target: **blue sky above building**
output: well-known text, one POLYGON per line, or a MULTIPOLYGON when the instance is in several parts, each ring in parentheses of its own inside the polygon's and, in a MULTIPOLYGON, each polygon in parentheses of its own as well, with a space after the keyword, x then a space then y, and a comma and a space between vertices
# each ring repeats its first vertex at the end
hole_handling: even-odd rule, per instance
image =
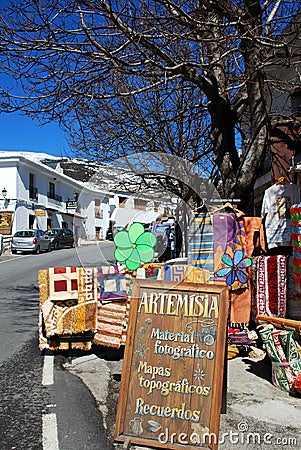
POLYGON ((56 156, 71 156, 72 152, 68 143, 59 127, 56 123, 53 123, 41 126, 37 121, 17 113, 12 113, 8 114, 2 113, 0 116, 0 150, 12 150, 38 152, 47 153, 56 156))

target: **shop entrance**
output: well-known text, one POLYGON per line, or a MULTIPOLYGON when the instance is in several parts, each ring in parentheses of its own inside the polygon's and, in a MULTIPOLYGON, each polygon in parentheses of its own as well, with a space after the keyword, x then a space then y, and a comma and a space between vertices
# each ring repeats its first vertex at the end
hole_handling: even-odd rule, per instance
POLYGON ((29 229, 33 229, 34 228, 35 216, 33 215, 29 215, 29 229))

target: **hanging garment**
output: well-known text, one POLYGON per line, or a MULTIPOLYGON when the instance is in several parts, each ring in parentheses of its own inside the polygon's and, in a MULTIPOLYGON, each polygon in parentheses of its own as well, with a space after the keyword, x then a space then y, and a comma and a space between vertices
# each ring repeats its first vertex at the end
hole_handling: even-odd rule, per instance
POLYGON ((245 217, 243 212, 234 212, 230 213, 219 213, 213 215, 214 256, 215 282, 219 284, 221 283, 230 286, 230 320, 231 326, 246 326, 249 324, 251 312, 251 293, 249 277, 249 268, 252 261, 248 256, 248 252, 247 239, 245 227, 245 217))
POLYGON ((232 290, 247 287, 248 277, 249 279, 248 268, 251 264, 251 260, 248 256, 248 252, 246 238, 246 233, 244 223, 244 217, 243 213, 219 213, 213 215, 214 256, 214 268, 215 272, 214 281, 221 283, 226 283, 232 290))
POLYGON ((265 218, 265 229, 268 248, 271 249, 280 246, 291 246, 291 234, 290 211, 290 206, 300 201, 300 190, 299 186, 292 184, 283 185, 281 184, 276 184, 265 190, 261 213, 262 217, 265 218))
POLYGON ((286 317, 287 291, 287 257, 284 255, 274 255, 272 256, 260 256, 257 258, 256 277, 256 304, 257 314, 278 317, 286 317))
POLYGON ((262 219, 261 217, 243 217, 246 236, 247 252, 249 257, 255 257, 266 253, 266 249, 262 219))
POLYGON ((213 233, 212 216, 207 212, 199 212, 201 213, 194 212, 189 225, 188 238, 188 264, 197 267, 208 270, 210 274, 210 281, 212 282, 214 278, 214 269, 213 246, 213 233))
MULTIPOLYGON (((250 321, 252 306, 252 290, 251 273, 249 268, 248 273, 249 277, 247 283, 247 287, 243 287, 236 290, 231 291, 230 296, 230 322, 231 326, 247 327, 250 321)), ((263 230, 261 217, 243 217, 244 224, 246 235, 247 254, 252 257, 254 257, 263 253, 265 249, 263 238, 263 230)))

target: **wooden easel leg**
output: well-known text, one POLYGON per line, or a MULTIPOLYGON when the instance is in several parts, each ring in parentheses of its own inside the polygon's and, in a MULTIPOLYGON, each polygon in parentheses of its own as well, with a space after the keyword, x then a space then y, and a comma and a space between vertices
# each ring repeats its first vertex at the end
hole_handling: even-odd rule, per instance
POLYGON ((124 441, 123 445, 122 450, 129 450, 131 445, 131 440, 132 439, 128 438, 124 441))
POLYGON ((228 349, 227 340, 229 339, 226 339, 226 344, 224 360, 224 364, 223 381, 222 393, 222 397, 221 414, 226 414, 227 412, 227 382, 228 362, 228 358, 227 347, 228 349))

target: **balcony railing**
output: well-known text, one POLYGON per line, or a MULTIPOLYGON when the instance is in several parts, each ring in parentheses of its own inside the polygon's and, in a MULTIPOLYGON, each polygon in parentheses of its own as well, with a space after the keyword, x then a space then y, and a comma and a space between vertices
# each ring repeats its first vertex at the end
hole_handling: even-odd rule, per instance
POLYGON ((55 194, 51 192, 48 192, 47 195, 48 198, 54 200, 58 202, 62 202, 62 196, 55 194))
POLYGON ((29 189, 29 198, 34 200, 38 200, 38 188, 30 186, 29 189))

